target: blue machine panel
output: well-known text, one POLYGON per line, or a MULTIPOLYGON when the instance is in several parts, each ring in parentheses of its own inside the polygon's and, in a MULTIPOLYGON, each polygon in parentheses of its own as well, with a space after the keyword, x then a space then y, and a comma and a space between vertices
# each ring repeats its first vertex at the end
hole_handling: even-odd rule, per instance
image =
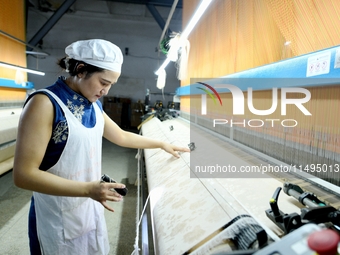
MULTIPOLYGON (((246 91, 249 86, 254 90, 267 90, 276 87, 282 88, 285 87, 306 87, 315 86, 340 85, 340 45, 300 56, 266 65, 243 71, 217 78, 208 79, 203 82, 212 86, 219 84, 232 84, 238 87, 243 91, 246 91)), ((180 87, 176 91, 176 95, 180 96, 205 93, 201 90, 196 88, 198 84, 194 83, 187 86, 180 87)), ((215 89, 219 92, 229 92, 229 90, 223 89, 215 89)))
POLYGON ((0 78, 0 87, 18 88, 21 89, 32 89, 34 88, 34 84, 31 82, 24 82, 21 84, 16 84, 14 80, 8 79, 0 78))

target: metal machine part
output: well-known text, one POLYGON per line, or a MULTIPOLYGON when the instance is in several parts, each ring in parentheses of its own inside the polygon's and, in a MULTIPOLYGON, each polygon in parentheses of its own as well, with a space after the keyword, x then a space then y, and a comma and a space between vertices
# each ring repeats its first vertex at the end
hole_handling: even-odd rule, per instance
POLYGON ((278 197, 282 187, 278 187, 270 200, 270 205, 271 209, 266 210, 266 215, 280 228, 287 234, 299 228, 303 225, 310 223, 318 224, 330 222, 331 223, 339 228, 340 224, 340 211, 333 207, 327 205, 316 197, 316 195, 304 191, 297 185, 285 182, 284 185, 284 191, 287 195, 292 196, 296 199, 302 204, 309 207, 301 209, 301 214, 295 213, 287 214, 281 211, 278 206, 278 197))

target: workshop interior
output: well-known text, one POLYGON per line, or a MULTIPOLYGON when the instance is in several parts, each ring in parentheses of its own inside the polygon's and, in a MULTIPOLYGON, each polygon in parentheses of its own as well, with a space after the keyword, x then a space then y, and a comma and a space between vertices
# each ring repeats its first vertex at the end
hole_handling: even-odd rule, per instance
MULTIPOLYGON (((5 182, 10 184, 19 121, 25 100, 32 92, 52 84, 56 77, 64 74, 57 69, 56 60, 64 56, 63 48, 73 41, 81 39, 102 38, 114 42, 121 48, 124 58, 121 77, 102 100, 104 112, 123 129, 188 148, 190 153, 180 153, 178 159, 160 149, 139 149, 134 151, 132 185, 136 192, 124 191, 125 197, 134 196, 132 209, 120 217, 132 217, 133 226, 129 226, 130 236, 119 237, 117 243, 129 240, 132 244, 129 251, 111 254, 176 255, 187 254, 236 255, 286 255, 339 254, 340 230, 340 1, 336 0, 105 0, 0 0, 0 204, 8 200, 5 182)), ((11 230, 16 223, 18 232, 25 232, 29 199, 18 207, 17 212, 0 222, 0 248, 6 243, 12 245, 5 254, 29 254, 24 251, 9 252, 22 242, 28 246, 26 232, 19 241, 11 230)), ((10 207, 0 206, 0 214, 4 215, 10 207)), ((105 178, 114 178, 114 169, 105 178)), ((10 196, 14 204, 16 192, 10 196)), ((109 233, 117 230, 108 228, 109 233)))

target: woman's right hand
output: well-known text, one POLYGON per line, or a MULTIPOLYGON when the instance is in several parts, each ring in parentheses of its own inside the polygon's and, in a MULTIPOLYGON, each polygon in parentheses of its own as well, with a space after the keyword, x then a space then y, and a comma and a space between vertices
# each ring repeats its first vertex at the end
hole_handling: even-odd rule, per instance
POLYGON ((114 190, 116 188, 122 189, 125 188, 125 185, 120 183, 109 183, 97 181, 96 181, 88 183, 90 184, 90 188, 89 197, 97 201, 103 205, 107 210, 114 212, 114 209, 107 204, 107 201, 119 202, 123 200, 123 197, 114 190))

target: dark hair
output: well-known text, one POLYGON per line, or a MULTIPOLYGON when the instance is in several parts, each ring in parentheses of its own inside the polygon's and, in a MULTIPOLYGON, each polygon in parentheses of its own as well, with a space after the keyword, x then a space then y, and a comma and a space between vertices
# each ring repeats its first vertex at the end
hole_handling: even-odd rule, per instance
POLYGON ((65 57, 61 59, 60 59, 57 64, 62 68, 66 70, 70 75, 71 76, 75 76, 80 73, 86 73, 85 79, 90 78, 93 73, 98 72, 103 72, 105 69, 94 66, 86 63, 82 61, 76 60, 71 58, 67 58, 65 57), (85 65, 79 68, 77 67, 81 64, 85 65))

